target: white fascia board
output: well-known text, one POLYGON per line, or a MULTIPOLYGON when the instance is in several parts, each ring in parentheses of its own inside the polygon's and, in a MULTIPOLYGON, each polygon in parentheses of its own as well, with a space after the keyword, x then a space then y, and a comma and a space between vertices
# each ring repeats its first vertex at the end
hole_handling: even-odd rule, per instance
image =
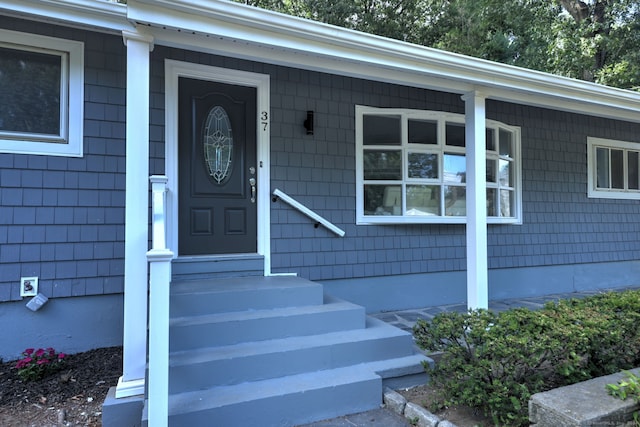
POLYGON ((104 0, 1 0, 0 5, 0 10, 15 16, 22 16, 26 18, 49 22, 53 20, 70 23, 76 26, 84 26, 110 32, 119 32, 123 30, 135 30, 134 26, 126 20, 126 5, 104 0))
MULTIPOLYGON (((475 88, 487 93, 489 98, 587 114, 640 121, 640 93, 633 92, 451 53, 281 14, 227 1, 212 0, 206 3, 198 0, 129 0, 128 15, 131 21, 177 30, 181 33, 167 35, 167 42, 177 46, 184 34, 216 37, 220 40, 207 40, 208 44, 222 45, 226 39, 235 44, 235 57, 243 56, 272 63, 278 62, 299 67, 413 85, 422 80, 421 86, 463 93, 475 88), (388 73, 395 73, 398 77, 390 77, 388 73)), ((163 34, 155 34, 157 44, 163 44, 163 34)))

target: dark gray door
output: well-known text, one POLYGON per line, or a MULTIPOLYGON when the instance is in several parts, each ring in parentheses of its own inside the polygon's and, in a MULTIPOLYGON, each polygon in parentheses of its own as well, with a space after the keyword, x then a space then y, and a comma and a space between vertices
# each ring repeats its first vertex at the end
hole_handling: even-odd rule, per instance
POLYGON ((257 179, 256 156, 256 88, 191 79, 179 78, 179 159, 178 168, 179 210, 179 255, 198 255, 232 253, 257 253, 257 232, 256 187, 257 179))

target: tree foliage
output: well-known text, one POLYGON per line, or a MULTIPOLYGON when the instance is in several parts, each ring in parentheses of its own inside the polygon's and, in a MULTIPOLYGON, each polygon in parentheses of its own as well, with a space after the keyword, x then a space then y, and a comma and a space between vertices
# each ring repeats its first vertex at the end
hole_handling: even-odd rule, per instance
POLYGON ((640 44, 640 6, 638 0, 235 0, 243 3, 335 25, 485 59, 628 89, 640 90, 640 52, 637 48, 640 44))

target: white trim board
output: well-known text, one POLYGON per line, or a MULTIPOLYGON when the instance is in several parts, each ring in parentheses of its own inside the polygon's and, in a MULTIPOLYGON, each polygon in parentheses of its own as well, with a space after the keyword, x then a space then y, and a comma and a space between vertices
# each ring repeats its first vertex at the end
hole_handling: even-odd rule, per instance
POLYGON ((178 79, 182 77, 253 87, 257 89, 257 165, 258 170, 257 209, 258 221, 257 242, 258 254, 264 256, 264 275, 270 275, 270 123, 270 76, 268 75, 239 71, 217 67, 165 59, 165 170, 168 178, 167 219, 167 247, 179 257, 178 248, 178 126, 178 79), (264 121, 263 112, 267 113, 264 121))
POLYGON ((137 22, 148 24, 158 43, 207 51, 212 48, 233 57, 242 57, 259 61, 383 81, 395 81, 399 83, 419 87, 433 86, 431 80, 437 78, 440 89, 464 94, 475 89, 491 95, 487 98, 578 113, 639 122, 640 94, 633 92, 465 56, 426 47, 389 39, 226 1, 213 0, 205 4, 197 0, 129 0, 128 17, 137 22))

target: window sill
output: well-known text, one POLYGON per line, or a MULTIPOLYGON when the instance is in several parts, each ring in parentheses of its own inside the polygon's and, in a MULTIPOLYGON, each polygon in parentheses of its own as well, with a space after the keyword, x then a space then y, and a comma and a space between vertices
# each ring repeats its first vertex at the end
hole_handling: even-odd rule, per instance
MULTIPOLYGON (((389 216, 379 216, 377 217, 365 216, 357 219, 356 221, 356 225, 405 225, 428 224, 467 224, 467 217, 411 217, 389 216)), ((517 218, 487 218, 487 224, 508 225, 522 225, 522 220, 517 218)))

